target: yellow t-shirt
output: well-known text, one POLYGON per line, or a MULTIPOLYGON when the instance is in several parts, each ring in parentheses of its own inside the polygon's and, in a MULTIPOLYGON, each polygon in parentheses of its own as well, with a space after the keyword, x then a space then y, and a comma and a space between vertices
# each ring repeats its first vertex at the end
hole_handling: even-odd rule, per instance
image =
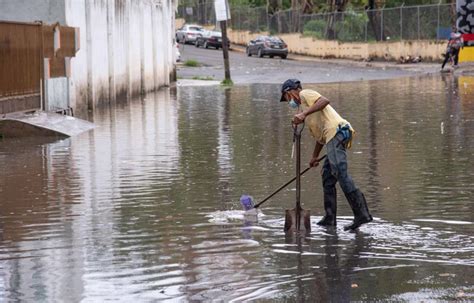
MULTIPOLYGON (((325 144, 331 140, 336 135, 338 126, 348 124, 348 122, 344 119, 328 104, 323 110, 312 113, 305 118, 305 123, 309 128, 313 137, 321 144, 325 144)), ((316 90, 305 89, 299 92, 301 99, 301 106, 304 111, 315 103, 321 96, 316 90)))

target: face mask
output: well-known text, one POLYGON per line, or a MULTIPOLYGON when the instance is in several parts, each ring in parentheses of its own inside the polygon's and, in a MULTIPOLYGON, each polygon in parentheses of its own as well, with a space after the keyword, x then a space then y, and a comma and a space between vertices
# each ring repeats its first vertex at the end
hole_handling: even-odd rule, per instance
POLYGON ((291 99, 289 103, 290 107, 294 109, 298 108, 299 106, 299 104, 293 99, 291 99))

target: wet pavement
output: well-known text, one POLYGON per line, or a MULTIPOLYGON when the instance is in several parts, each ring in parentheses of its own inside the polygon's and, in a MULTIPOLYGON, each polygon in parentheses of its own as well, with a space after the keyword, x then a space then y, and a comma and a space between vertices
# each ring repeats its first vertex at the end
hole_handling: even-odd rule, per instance
MULTIPOLYGON (((185 86, 163 90, 140 99, 95 111, 93 118, 96 128, 90 132, 59 141, 46 142, 41 139, 0 139, 0 301, 54 302, 149 301, 265 301, 326 302, 371 301, 404 302, 474 300, 474 211, 472 202, 474 170, 474 77, 439 76, 310 85, 329 98, 336 109, 351 122, 357 132, 353 148, 349 153, 350 171, 357 184, 365 193, 374 221, 354 233, 342 231, 342 226, 351 221, 351 212, 342 194, 338 192, 338 228, 323 229, 315 224, 323 213, 319 168, 302 177, 302 200, 304 209, 311 209, 313 231, 306 237, 286 236, 283 231, 284 210, 294 206, 294 184, 264 204, 257 223, 244 217, 239 204, 241 194, 250 194, 258 201, 291 178, 294 172, 294 162, 291 158, 292 133, 290 128, 291 108, 277 102, 279 84, 239 85, 226 89, 219 86, 185 86)), ((313 147, 313 140, 306 132, 303 137, 303 164, 307 163, 313 147)))
MULTIPOLYGON (((439 74, 441 63, 398 64, 389 62, 367 62, 338 59, 321 59, 313 57, 290 54, 288 59, 272 58, 246 57, 243 47, 234 45, 229 53, 229 57, 231 77, 234 83, 239 84, 274 83, 281 83, 289 78, 297 78, 306 83, 323 83, 353 81, 389 79, 420 75, 439 74)), ((178 77, 182 79, 211 79, 220 81, 224 80, 223 55, 222 50, 197 48, 193 45, 180 45, 181 61, 177 71, 178 77), (183 64, 189 60, 193 60, 199 63, 199 67, 188 67, 183 64)))

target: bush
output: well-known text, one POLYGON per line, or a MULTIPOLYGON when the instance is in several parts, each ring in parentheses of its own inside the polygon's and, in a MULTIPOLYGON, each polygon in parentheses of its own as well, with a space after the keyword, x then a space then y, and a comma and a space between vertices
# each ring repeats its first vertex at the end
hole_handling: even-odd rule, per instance
POLYGON ((335 21, 335 28, 337 35, 338 40, 345 41, 365 41, 365 33, 366 27, 368 20, 368 16, 364 13, 357 13, 353 11, 347 11, 344 15, 344 19, 339 21, 335 21))
POLYGON ((326 21, 324 20, 311 20, 304 25, 303 32, 304 35, 315 37, 319 39, 325 39, 326 21))
MULTIPOLYGON (((340 14, 336 14, 332 16, 333 20, 333 30, 336 34, 337 40, 344 41, 365 41, 365 36, 366 26, 368 21, 368 17, 365 12, 357 13, 351 10, 345 12, 340 14)), ((327 28, 330 17, 325 17, 325 19, 311 20, 304 25, 303 31, 303 35, 315 37, 319 39, 326 39, 327 28)))
POLYGON ((233 81, 229 79, 228 81, 228 79, 224 79, 221 83, 221 85, 226 86, 233 86, 233 81))
POLYGON ((195 67, 199 66, 199 63, 197 61, 193 60, 186 60, 188 61, 184 62, 184 65, 190 67, 195 67))

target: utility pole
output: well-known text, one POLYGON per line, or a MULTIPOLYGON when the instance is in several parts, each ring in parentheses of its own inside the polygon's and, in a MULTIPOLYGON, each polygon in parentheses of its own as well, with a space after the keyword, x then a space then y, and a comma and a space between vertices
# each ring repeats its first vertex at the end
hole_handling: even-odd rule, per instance
POLYGON ((222 34, 222 44, 223 54, 225 73, 225 78, 223 83, 228 85, 232 83, 230 72, 228 49, 227 22, 230 18, 230 11, 227 0, 215 0, 214 5, 215 3, 216 21, 220 21, 220 25, 222 34))
POLYGON ((232 80, 231 79, 229 61, 228 47, 227 26, 227 20, 223 20, 225 21, 220 21, 220 25, 222 33, 222 41, 223 57, 224 61, 225 77, 225 82, 229 84, 232 80))

